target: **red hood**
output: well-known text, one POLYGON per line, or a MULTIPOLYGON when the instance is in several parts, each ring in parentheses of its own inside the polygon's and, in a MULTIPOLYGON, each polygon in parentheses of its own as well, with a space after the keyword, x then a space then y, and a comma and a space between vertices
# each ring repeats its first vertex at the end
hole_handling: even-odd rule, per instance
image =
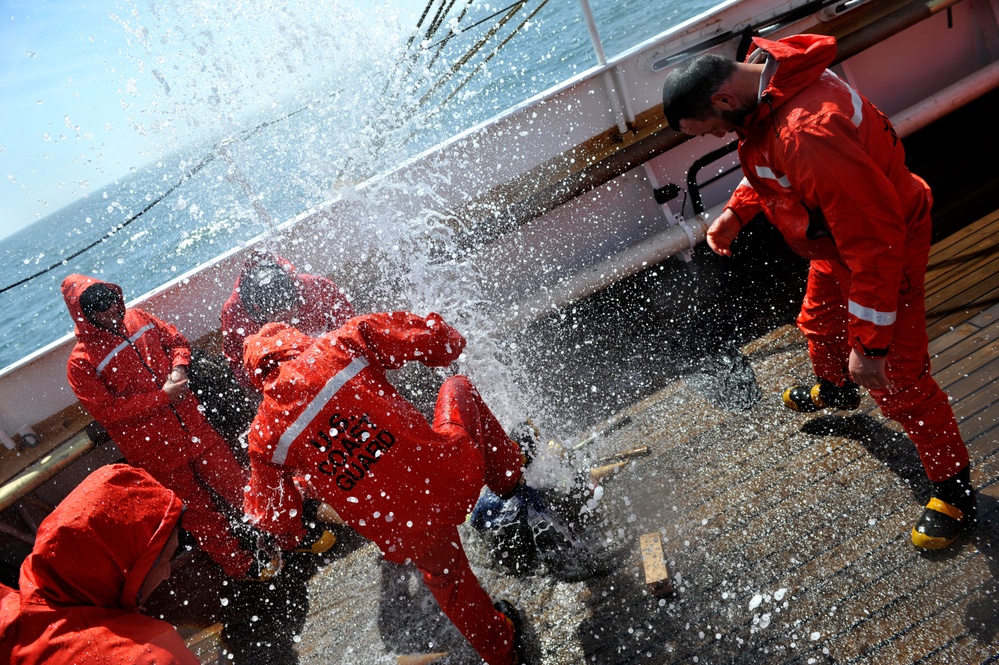
POLYGON ((163 550, 182 513, 182 502, 174 492, 163 487, 144 470, 124 464, 100 467, 72 491, 40 525, 32 552, 22 564, 19 583, 22 603, 39 603, 51 606, 76 606, 83 605, 130 610, 136 610, 141 586, 163 550))
POLYGON ((84 315, 80 302, 80 297, 90 286, 100 283, 104 284, 116 292, 123 299, 122 289, 118 285, 85 275, 77 274, 71 274, 64 279, 61 286, 64 299, 74 323, 74 332, 78 339, 94 335, 107 334, 106 330, 95 325, 84 315))
POLYGON ((270 260, 275 262, 288 273, 293 276, 298 274, 296 266, 292 262, 282 255, 271 252, 254 252, 245 260, 234 288, 238 291, 241 282, 245 275, 246 275, 263 262, 270 260))
POLYGON ((272 322, 264 325, 259 332, 246 338, 244 345, 244 363, 252 383, 257 390, 261 390, 268 374, 281 363, 297 357, 315 343, 315 339, 301 332, 292 326, 279 322, 272 322))
POLYGON ((267 260, 273 260, 288 272, 293 274, 297 272, 297 268, 292 262, 282 255, 273 252, 259 251, 254 251, 245 261, 243 267, 243 272, 267 260))
MULTIPOLYGON (((778 107, 791 96, 815 82, 834 61, 837 50, 836 38, 830 36, 801 34, 776 41, 754 36, 753 41, 759 50, 749 54, 746 61, 755 61, 762 50, 778 63, 777 68, 762 94, 763 99, 774 107, 778 107)), ((768 105, 762 102, 756 112, 751 114, 749 122, 763 112, 769 113, 768 105)))

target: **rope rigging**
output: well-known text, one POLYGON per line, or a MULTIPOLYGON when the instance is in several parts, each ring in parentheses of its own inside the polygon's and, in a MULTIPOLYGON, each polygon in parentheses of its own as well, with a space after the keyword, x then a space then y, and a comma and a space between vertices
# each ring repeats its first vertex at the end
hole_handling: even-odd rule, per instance
MULTIPOLYGON (((464 0, 460 9, 449 22, 446 17, 454 12, 456 0, 429 0, 414 33, 410 37, 396 70, 400 74, 387 82, 379 99, 382 110, 401 107, 393 113, 381 113, 387 124, 374 142, 376 152, 381 150, 409 120, 415 114, 422 109, 421 120, 426 121, 440 113, 454 98, 549 1, 541 0, 524 20, 514 25, 508 34, 500 35, 502 31, 531 0, 516 0, 504 8, 478 19, 466 26, 457 27, 461 20, 465 19, 475 0, 464 0), (433 67, 441 56, 444 46, 458 36, 491 21, 497 21, 449 66, 443 74, 436 77, 433 67), (470 66, 476 56, 482 56, 467 75, 455 83, 455 78, 463 69, 470 66), (448 35, 437 35, 448 24, 453 25, 448 35), (443 95, 428 108, 435 95, 443 95), (414 75, 414 69, 422 64, 421 72, 414 75), (423 28, 426 18, 432 14, 432 18, 423 28), (445 90, 449 83, 454 83, 453 87, 445 90), (489 49, 498 37, 499 42, 489 49)), ((403 141, 409 141, 420 129, 414 128, 403 141)))
MULTIPOLYGON (((508 35, 486 56, 466 76, 437 106, 428 113, 428 117, 431 117, 440 111, 495 55, 546 5, 549 0, 541 0, 537 7, 508 35)), ((423 104, 452 77, 456 75, 469 60, 472 54, 467 54, 453 66, 449 73, 443 78, 416 103, 417 108, 423 104)), ((500 29, 504 26, 526 2, 520 2, 510 6, 517 8, 509 11, 497 25, 496 30, 492 30, 487 37, 482 39, 476 46, 476 52, 500 29)))
POLYGON ((96 246, 110 239, 122 229, 143 215, 168 196, 199 171, 215 159, 216 155, 213 153, 202 159, 197 165, 182 176, 180 180, 139 212, 131 216, 125 221, 116 226, 102 237, 72 254, 61 259, 52 265, 7 286, 0 288, 0 294, 41 276, 63 265, 96 246))
MULTIPOLYGON (((103 236, 68 256, 63 257, 57 262, 49 266, 0 289, 1 294, 24 284, 62 266, 93 248, 113 238, 117 233, 143 215, 166 198, 205 167, 219 157, 222 144, 220 143, 213 152, 207 155, 193 167, 186 172, 176 183, 152 201, 140 211, 130 216, 124 221, 117 225, 103 236)), ((238 140, 244 140, 265 128, 294 116, 309 108, 306 105, 279 118, 264 122, 240 134, 238 140)))

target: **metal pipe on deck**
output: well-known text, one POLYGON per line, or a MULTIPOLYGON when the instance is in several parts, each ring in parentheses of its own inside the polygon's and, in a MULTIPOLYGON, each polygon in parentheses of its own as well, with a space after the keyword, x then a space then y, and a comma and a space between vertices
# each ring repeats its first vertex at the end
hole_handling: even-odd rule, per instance
POLYGON ((909 135, 999 87, 999 62, 994 62, 921 102, 892 117, 892 123, 900 136, 904 137, 909 135))
MULTIPOLYGON (((602 80, 616 118, 616 126, 622 134, 628 132, 628 124, 632 119, 627 116, 620 93, 621 86, 609 70, 602 73, 602 80)), ((607 59, 591 8, 587 0, 578 0, 580 4, 599 66, 604 67, 607 63, 607 59)))
POLYGON ((707 228, 718 212, 708 211, 667 229, 577 274, 541 295, 521 302, 512 309, 513 313, 503 321, 502 326, 505 330, 514 330, 555 311, 574 301, 592 294, 614 283, 655 265, 681 252, 690 250, 705 239, 707 228))

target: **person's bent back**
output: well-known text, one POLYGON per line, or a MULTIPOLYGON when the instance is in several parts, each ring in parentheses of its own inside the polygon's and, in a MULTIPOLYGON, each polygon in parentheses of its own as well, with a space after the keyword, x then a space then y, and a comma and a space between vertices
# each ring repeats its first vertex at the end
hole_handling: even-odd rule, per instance
POLYGON ((178 496, 155 481, 147 472, 122 463, 99 468, 70 493, 40 525, 33 550, 21 567, 18 592, 0 586, 0 662, 16 665, 77 665, 119 663, 134 665, 195 665, 200 663, 171 624, 139 614, 138 609, 158 583, 169 577, 169 559, 177 545, 176 529, 183 507, 178 496))

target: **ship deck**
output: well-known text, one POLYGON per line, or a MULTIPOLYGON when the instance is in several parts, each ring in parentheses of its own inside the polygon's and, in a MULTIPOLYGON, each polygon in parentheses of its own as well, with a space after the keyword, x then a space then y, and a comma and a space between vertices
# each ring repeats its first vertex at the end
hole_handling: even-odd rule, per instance
POLYGON ((606 493, 627 496, 634 509, 630 533, 659 532, 674 581, 674 594, 664 601, 646 594, 638 547, 613 575, 578 585, 582 610, 561 627, 545 611, 567 593, 556 584, 524 603, 531 608, 544 663, 983 663, 999 661, 999 501, 999 388, 994 380, 999 367, 999 212, 994 212, 933 245, 927 280, 928 327, 934 375, 949 395, 972 458, 972 478, 979 492, 978 524, 951 550, 930 554, 919 553, 909 542, 909 531, 930 491, 911 443, 895 424, 883 418, 868 395, 858 411, 810 415, 789 413, 778 401, 781 389, 812 377, 804 339, 793 325, 782 326, 742 348, 766 397, 748 412, 725 411, 678 381, 616 416, 620 426, 599 441, 603 454, 642 443, 654 450, 608 483, 606 493))
MULTIPOLYGON (((610 417, 584 451, 592 460, 641 445, 650 449, 604 481, 603 512, 592 547, 604 548, 601 573, 581 580, 538 568, 520 575, 496 565, 482 539, 466 525, 461 528, 474 568, 490 594, 514 599, 524 613, 533 662, 555 665, 575 663, 999 663, 999 388, 994 380, 999 365, 999 213, 995 210, 934 243, 927 278, 928 327, 934 375, 950 396, 971 455, 980 508, 977 523, 954 547, 939 553, 919 553, 909 542, 909 531, 927 498, 929 486, 911 443, 895 424, 882 417, 868 395, 858 411, 798 414, 785 410, 778 396, 785 386, 812 379, 805 343, 793 324, 779 326, 741 347, 764 397, 749 409, 724 409, 679 378, 610 417), (658 533, 674 590, 666 595, 646 585, 639 538, 658 533)), ((296 554, 277 581, 264 585, 226 585, 189 557, 150 605, 150 611, 176 622, 207 662, 274 663, 475 663, 479 661, 423 589, 414 570, 381 562, 374 547, 345 531, 326 559, 296 554)))

